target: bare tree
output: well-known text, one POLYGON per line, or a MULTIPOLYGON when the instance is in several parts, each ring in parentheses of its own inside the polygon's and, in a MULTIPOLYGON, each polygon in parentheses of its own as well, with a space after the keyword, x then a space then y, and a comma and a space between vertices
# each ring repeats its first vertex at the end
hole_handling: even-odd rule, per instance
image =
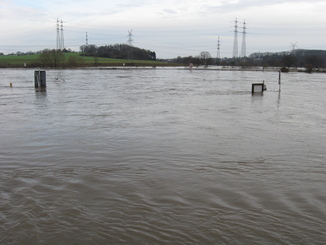
POLYGON ((209 52, 205 51, 202 51, 200 54, 200 58, 204 61, 204 65, 207 66, 207 60, 211 58, 212 58, 209 52))
POLYGON ((62 51, 53 49, 54 50, 44 50, 40 56, 40 62, 41 62, 43 67, 52 67, 56 68, 63 64, 65 57, 62 51))

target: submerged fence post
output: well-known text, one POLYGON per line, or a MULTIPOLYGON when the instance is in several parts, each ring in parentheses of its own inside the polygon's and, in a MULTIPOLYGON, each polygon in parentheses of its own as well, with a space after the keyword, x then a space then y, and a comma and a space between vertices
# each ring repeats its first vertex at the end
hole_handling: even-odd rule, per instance
POLYGON ((35 88, 45 88, 46 86, 46 72, 44 71, 37 70, 39 71, 34 71, 34 84, 35 88))

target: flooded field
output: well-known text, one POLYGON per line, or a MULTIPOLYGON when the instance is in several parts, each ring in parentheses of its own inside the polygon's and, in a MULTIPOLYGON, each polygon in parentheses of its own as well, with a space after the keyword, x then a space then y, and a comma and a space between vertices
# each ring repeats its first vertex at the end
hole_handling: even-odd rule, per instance
POLYGON ((47 70, 47 91, 34 90, 34 69, 0 69, 0 244, 157 244, 326 244, 326 74, 282 73, 282 87, 279 93, 278 72, 163 69, 119 69, 47 70), (264 81, 268 87, 263 95, 251 95, 251 84, 264 81))

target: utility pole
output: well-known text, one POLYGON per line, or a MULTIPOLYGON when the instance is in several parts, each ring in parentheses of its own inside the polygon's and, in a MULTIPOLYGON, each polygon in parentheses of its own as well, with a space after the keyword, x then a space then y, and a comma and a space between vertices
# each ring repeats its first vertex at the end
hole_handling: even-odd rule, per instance
POLYGON ((246 23, 244 19, 243 26, 243 30, 242 35, 243 33, 242 40, 242 44, 241 53, 241 57, 246 57, 246 23))
POLYGON ((236 18, 234 28, 234 36, 233 51, 233 58, 237 58, 238 56, 238 22, 236 18))

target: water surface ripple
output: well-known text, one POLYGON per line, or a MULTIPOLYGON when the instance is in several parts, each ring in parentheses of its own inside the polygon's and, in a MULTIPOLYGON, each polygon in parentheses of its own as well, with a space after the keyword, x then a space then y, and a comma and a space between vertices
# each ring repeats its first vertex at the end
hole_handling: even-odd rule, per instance
POLYGON ((282 73, 282 92, 278 92, 278 73, 267 72, 165 69, 125 69, 47 70, 47 91, 36 91, 33 87, 33 69, 1 69, 0 94, 0 244, 218 244, 326 244, 326 238, 326 133, 326 89, 325 74, 282 73), (268 89, 263 96, 251 96, 251 83, 264 81, 268 89))

